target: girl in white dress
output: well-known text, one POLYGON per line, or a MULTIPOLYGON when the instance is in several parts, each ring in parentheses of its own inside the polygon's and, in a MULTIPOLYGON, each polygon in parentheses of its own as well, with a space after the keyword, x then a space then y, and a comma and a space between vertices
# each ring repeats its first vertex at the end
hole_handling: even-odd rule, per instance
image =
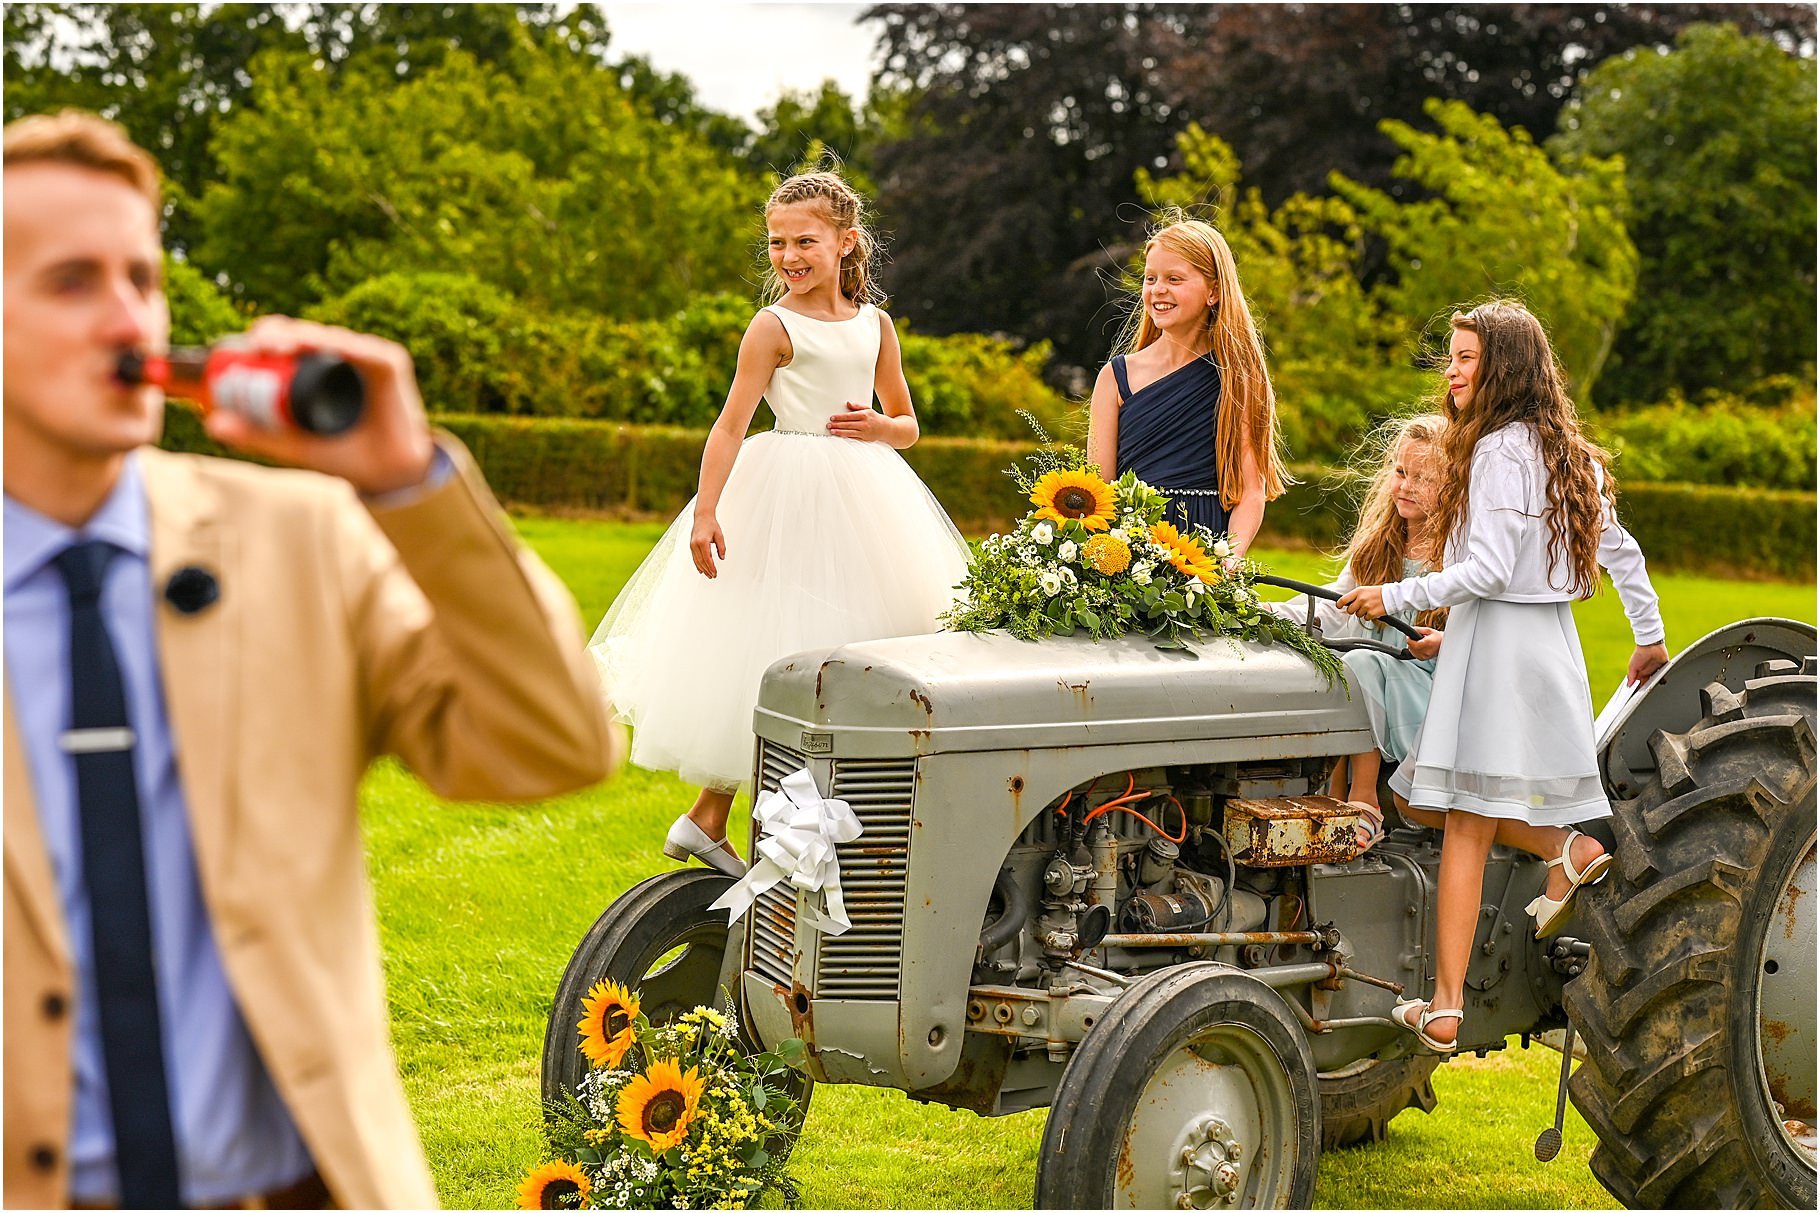
POLYGON ((766 205, 773 303, 756 314, 743 336, 731 390, 705 447, 697 495, 636 571, 598 628, 590 645, 616 711, 635 727, 630 759, 646 769, 672 769, 703 790, 666 837, 665 854, 685 862, 692 855, 731 875, 744 870, 725 838, 734 791, 752 774, 752 719, 764 670, 777 660, 805 649, 936 630, 965 571, 967 547, 945 512, 897 452, 917 441, 918 429, 891 319, 874 305, 873 241, 862 221, 862 200, 836 173, 819 172, 795 176, 780 184, 766 205), (775 429, 745 437, 761 396, 776 416, 775 429))
POLYGON ((1612 860, 1596 840, 1571 828, 1573 823, 1609 816, 1595 755, 1590 691, 1570 603, 1597 590, 1602 565, 1612 576, 1636 639, 1626 681, 1642 683, 1667 661, 1663 626, 1641 552, 1616 519, 1604 453, 1582 436, 1556 360, 1539 321, 1520 304, 1495 300, 1453 317, 1446 382, 1453 418, 1447 436, 1433 530, 1447 539, 1442 571, 1383 585, 1360 586, 1341 598, 1340 607, 1367 620, 1412 609, 1452 608, 1422 731, 1389 782, 1415 819, 1444 828, 1437 911, 1436 977, 1433 999, 1401 999, 1392 1016, 1436 1052, 1452 1052, 1464 1011, 1464 983, 1479 914, 1485 866, 1493 839, 1549 860, 1548 888, 1529 905, 1539 939, 1554 931, 1577 889, 1602 877, 1612 860))

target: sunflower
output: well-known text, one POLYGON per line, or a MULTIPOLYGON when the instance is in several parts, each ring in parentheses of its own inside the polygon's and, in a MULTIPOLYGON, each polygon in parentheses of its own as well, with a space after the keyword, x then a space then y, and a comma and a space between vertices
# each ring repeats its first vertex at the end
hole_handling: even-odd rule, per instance
POLYGON ((1152 527, 1149 536, 1152 542, 1164 548, 1169 563, 1184 575, 1197 578, 1202 582, 1211 583, 1218 579, 1218 572, 1208 554, 1194 538, 1181 534, 1172 523, 1162 522, 1152 527))
POLYGON ((1124 571, 1131 565, 1131 549, 1125 541, 1109 535, 1095 535, 1087 540, 1082 550, 1085 560, 1090 566, 1103 575, 1112 576, 1124 571))
POLYGON ((584 1015, 577 1025, 582 1039, 580 1048, 596 1068, 611 1068, 617 1066, 635 1041, 634 1023, 641 1008, 637 996, 616 983, 603 979, 592 988, 584 999, 584 1015))
POLYGON ((645 1074, 634 1077, 626 1086, 618 1101, 618 1121, 624 1132, 649 1144, 655 1154, 681 1144, 696 1114, 705 1083, 696 1067, 684 1072, 674 1059, 652 1063, 645 1074))
POLYGON ((587 1200, 592 1185, 585 1173, 574 1163, 564 1159, 544 1164, 529 1173, 519 1187, 517 1209, 530 1210, 588 1207, 587 1200))
POLYGON ((1045 474, 1035 484, 1030 500, 1038 506, 1035 517, 1060 523, 1071 520, 1078 521, 1090 531, 1107 530, 1116 507, 1114 489, 1096 475, 1083 470, 1055 470, 1045 474))

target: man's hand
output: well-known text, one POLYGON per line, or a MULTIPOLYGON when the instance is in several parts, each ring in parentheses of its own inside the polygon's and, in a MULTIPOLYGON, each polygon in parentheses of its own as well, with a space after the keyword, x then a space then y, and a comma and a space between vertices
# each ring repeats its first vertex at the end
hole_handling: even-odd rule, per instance
POLYGON ((1407 646, 1412 656, 1420 660, 1428 660, 1437 656, 1444 638, 1444 633, 1436 629, 1418 626, 1416 630, 1421 634, 1421 639, 1409 641, 1407 646))
POLYGON ((1359 586, 1348 592, 1338 600, 1337 606, 1344 611, 1368 622, 1376 621, 1384 615, 1382 586, 1359 586))
POLYGON ((1629 663, 1626 679, 1626 684, 1640 685, 1645 682, 1668 661, 1669 657, 1665 644, 1659 642, 1655 644, 1636 646, 1629 663))
POLYGON ((847 402, 845 413, 830 417, 828 429, 833 436, 865 441, 885 441, 892 430, 890 419, 873 409, 870 405, 847 402))
POLYGON ((209 436, 239 451, 344 478, 363 494, 375 495, 423 484, 434 458, 434 444, 408 352, 399 344, 368 334, 280 316, 261 317, 239 340, 246 348, 280 354, 311 350, 337 354, 356 367, 366 386, 366 410, 356 426, 344 433, 327 438, 293 428, 265 429, 242 417, 220 409, 210 413, 204 425, 209 436))

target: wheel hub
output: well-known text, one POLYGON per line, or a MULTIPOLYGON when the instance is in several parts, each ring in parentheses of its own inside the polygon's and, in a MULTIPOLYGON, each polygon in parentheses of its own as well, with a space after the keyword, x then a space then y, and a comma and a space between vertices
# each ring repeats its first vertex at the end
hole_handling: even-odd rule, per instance
POLYGON ((1816 939, 1815 897, 1820 891, 1816 884, 1816 852, 1811 842, 1804 856, 1795 865, 1781 891, 1765 932, 1759 981, 1759 1046, 1763 1081, 1786 1140, 1812 1167, 1816 1161, 1815 1033, 1814 1006, 1816 939))
POLYGON ((1185 1209, 1206 1209, 1237 1203, 1244 1176, 1240 1163, 1245 1155, 1244 1147, 1230 1127, 1221 1118, 1209 1116, 1191 1131, 1172 1175, 1178 1189, 1174 1207, 1185 1209))

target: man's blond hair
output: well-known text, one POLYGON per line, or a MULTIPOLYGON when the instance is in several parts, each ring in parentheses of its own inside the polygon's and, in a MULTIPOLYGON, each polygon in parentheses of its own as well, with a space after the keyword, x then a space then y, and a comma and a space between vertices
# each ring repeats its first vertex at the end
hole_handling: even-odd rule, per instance
POLYGON ((160 175, 155 161, 146 151, 134 143, 121 126, 89 112, 67 108, 57 113, 26 116, 4 126, 4 167, 8 169, 33 164, 63 164, 86 168, 114 176, 130 185, 148 199, 156 212, 161 206, 160 175))

